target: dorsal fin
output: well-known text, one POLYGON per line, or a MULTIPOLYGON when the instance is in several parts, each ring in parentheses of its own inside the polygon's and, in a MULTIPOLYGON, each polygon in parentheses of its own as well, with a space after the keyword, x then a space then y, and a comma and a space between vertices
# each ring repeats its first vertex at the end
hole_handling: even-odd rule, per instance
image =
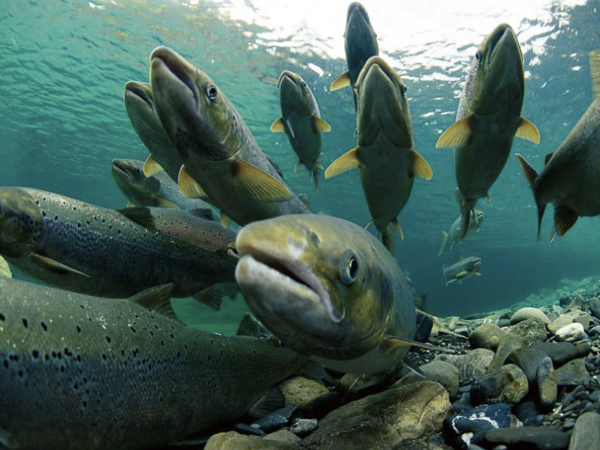
POLYGON ((173 282, 172 283, 156 286, 145 290, 129 298, 130 301, 143 307, 151 309, 165 316, 174 320, 179 320, 171 306, 170 301, 174 286, 173 282))

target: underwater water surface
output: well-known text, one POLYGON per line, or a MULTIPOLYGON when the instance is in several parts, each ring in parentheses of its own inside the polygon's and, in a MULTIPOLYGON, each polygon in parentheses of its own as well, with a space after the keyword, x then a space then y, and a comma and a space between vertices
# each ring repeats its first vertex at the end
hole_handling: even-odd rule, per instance
MULTIPOLYGON (((127 80, 148 81, 148 56, 154 47, 166 44, 209 74, 241 113, 263 150, 277 162, 292 190, 310 195, 311 209, 366 225, 370 218, 357 171, 323 181, 317 194, 306 170, 292 171, 298 160, 284 134, 271 134, 268 126, 281 114, 276 84, 281 70, 294 70, 308 82, 317 98, 322 116, 333 128, 323 139, 324 167, 356 145, 354 108, 350 89, 330 93, 329 86, 346 68, 343 36, 348 2, 251 0, 243 1, 109 0, 103 1, 51 0, 39 1, 3 0, 0 4, 0 179, 5 186, 32 186, 111 208, 122 208, 128 202, 115 185, 109 169, 112 158, 146 159, 148 152, 132 128, 122 100, 123 86, 127 80)), ((590 1, 545 1, 469 2, 421 1, 417 6, 408 2, 364 0, 378 38, 381 54, 401 76, 408 88, 416 150, 429 162, 435 175, 431 181, 416 180, 409 202, 398 218, 406 239, 396 243, 395 255, 401 267, 408 272, 419 292, 428 294, 427 311, 439 315, 461 315, 506 307, 541 289, 557 288, 562 279, 578 279, 600 273, 600 223, 598 218, 582 218, 568 234, 550 244, 552 213, 550 207, 543 222, 541 244, 536 241, 537 216, 533 196, 513 155, 490 192, 493 201, 478 203, 486 218, 479 234, 438 257, 442 229, 446 231, 460 212, 453 193, 456 184, 451 150, 434 148, 439 135, 454 122, 460 93, 471 61, 481 40, 499 23, 508 22, 517 32, 525 60, 526 92, 522 115, 538 126, 542 138, 539 146, 516 138, 511 153, 521 152, 535 168, 541 168, 545 155, 557 148, 593 100, 587 53, 600 47, 600 2, 590 1), (482 276, 443 287, 441 265, 456 262, 459 254, 482 257, 482 276)), ((188 323, 212 331, 233 332, 245 305, 240 297, 234 302, 225 301, 221 312, 213 313, 189 299, 176 300, 177 313, 188 323)))

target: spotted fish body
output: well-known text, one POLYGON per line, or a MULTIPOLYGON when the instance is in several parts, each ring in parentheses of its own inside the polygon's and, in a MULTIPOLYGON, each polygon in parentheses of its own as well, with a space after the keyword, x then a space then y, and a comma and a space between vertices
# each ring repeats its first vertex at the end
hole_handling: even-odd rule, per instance
POLYGON ((112 173, 117 185, 123 194, 128 198, 131 205, 136 206, 162 207, 177 208, 187 211, 198 209, 210 209, 211 205, 203 200, 184 196, 177 185, 169 176, 166 171, 159 171, 147 177, 144 173, 144 162, 138 160, 124 159, 114 159, 112 163, 112 173))
POLYGON ((186 328, 178 322, 132 301, 97 298, 11 280, 0 278, 0 423, 0 445, 9 449, 34 450, 44 449, 129 450, 151 448, 182 439, 188 435, 241 416, 273 385, 290 375, 304 362, 293 352, 250 338, 220 336, 186 328))
POLYGON ((184 168, 179 177, 179 186, 187 196, 207 195, 220 210, 223 223, 229 223, 229 218, 242 225, 258 220, 289 214, 308 213, 308 208, 285 184, 276 166, 261 149, 240 114, 226 96, 204 72, 187 61, 175 52, 165 47, 159 47, 152 52, 150 77, 157 112, 165 129, 175 144, 184 162, 184 168))
POLYGON ((125 298, 150 287, 171 282, 175 284, 172 296, 179 297, 190 296, 216 283, 234 281, 235 260, 225 255, 211 252, 161 233, 153 232, 130 220, 117 211, 99 207, 50 192, 26 188, 0 188, 0 202, 3 207, 0 219, 0 251, 9 262, 37 279, 54 286, 76 292, 105 297, 125 298), (11 219, 18 217, 17 229, 24 232, 17 243, 10 243, 14 239, 10 236, 1 237, 11 219), (19 199, 19 206, 8 208, 15 199, 19 199))

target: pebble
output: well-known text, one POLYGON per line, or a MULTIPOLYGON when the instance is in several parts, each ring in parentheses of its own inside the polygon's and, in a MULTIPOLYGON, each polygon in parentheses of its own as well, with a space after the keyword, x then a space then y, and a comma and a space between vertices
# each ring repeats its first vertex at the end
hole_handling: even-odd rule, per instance
POLYGON ((232 431, 232 432, 221 433, 213 435, 208 441, 204 450, 229 450, 233 449, 238 450, 294 450, 295 448, 293 444, 252 436, 243 435, 232 431))
POLYGON ((589 382, 590 376, 586 368, 585 360, 582 358, 570 361, 555 371, 557 386, 573 386, 584 385, 589 382))
POLYGON ((341 395, 337 392, 329 392, 312 400, 310 404, 308 409, 308 413, 311 417, 315 417, 319 419, 323 417, 328 413, 342 405, 342 399, 341 395))
MULTIPOLYGON (((428 380, 439 382, 449 392, 450 399, 454 399, 457 397, 459 386, 459 372, 458 368, 449 362, 438 360, 434 360, 419 367, 428 380)), ((394 384, 393 387, 395 387, 405 383, 422 380, 422 378, 411 372, 394 384)))
POLYGON ((590 329, 588 334, 591 336, 591 337, 600 335, 600 325, 597 325, 590 329))
POLYGON ((449 415, 444 421, 443 427, 449 443, 455 448, 465 449, 470 445, 477 444, 483 441, 486 433, 490 430, 496 428, 502 428, 516 426, 519 422, 511 413, 511 406, 507 404, 494 404, 472 409, 459 414, 449 415))
POLYGON ((494 357, 494 352, 486 349, 475 349, 463 355, 439 355, 433 360, 446 361, 452 363, 459 371, 459 383, 461 386, 470 384, 476 379, 482 376, 487 372, 494 357))
POLYGON ((559 450, 566 449, 569 444, 569 435, 550 427, 515 427, 511 428, 507 428, 491 430, 486 433, 485 440, 493 446, 501 445, 505 445, 509 448, 521 448, 531 450, 559 450))
POLYGON ((557 330, 555 334, 556 336, 556 340, 560 342, 575 342, 586 338, 587 336, 585 332, 584 327, 581 323, 575 322, 564 326, 557 330))
POLYGON ((523 337, 511 334, 509 334, 500 341, 492 362, 489 367, 489 371, 497 369, 503 366, 506 360, 510 354, 519 349, 527 347, 527 343, 523 337))
POLYGON ((281 408, 258 420, 251 424, 251 427, 261 430, 266 433, 273 431, 288 425, 291 418, 297 409, 295 406, 290 406, 281 408))
POLYGON ((313 418, 314 419, 295 419, 294 424, 290 427, 290 431, 294 434, 300 437, 304 437, 313 431, 318 428, 318 420, 313 418))
POLYGON ((502 330, 499 326, 491 322, 485 322, 474 330, 469 337, 469 342, 472 348, 476 349, 478 348, 482 348, 495 351, 496 350, 501 339, 506 336, 506 332, 502 330))
POLYGON ((533 317, 511 326, 508 330, 508 334, 520 336, 525 340, 527 346, 529 346, 535 342, 541 342, 546 340, 547 334, 546 324, 538 318, 533 317))
POLYGON ((553 361, 556 367, 560 366, 574 359, 583 357, 590 353, 591 349, 590 345, 586 343, 580 343, 576 345, 567 342, 557 343, 543 342, 545 343, 536 343, 531 346, 532 349, 540 350, 546 353, 553 361))
POLYGON ((534 317, 540 320, 545 324, 550 324, 550 320, 547 315, 538 308, 529 307, 525 307, 516 311, 512 316, 510 320, 512 325, 516 324, 523 321, 534 317))
POLYGON ((568 313, 570 314, 563 314, 561 315, 553 321, 547 326, 548 330, 553 334, 555 334, 557 330, 573 322, 574 317, 572 313, 568 313))
POLYGON ((301 441, 301 438, 300 438, 290 431, 286 429, 281 429, 265 436, 264 439, 274 441, 281 442, 289 444, 294 445, 301 441))
POLYGON ((540 406, 545 410, 550 409, 557 402, 558 387, 552 361, 549 356, 545 356, 539 364, 536 375, 536 381, 540 406))
POLYGON ((285 406, 295 406, 304 410, 308 409, 311 402, 318 397, 329 392, 329 390, 319 382, 302 377, 294 377, 283 382, 279 387, 285 398, 285 406))
POLYGON ((527 377, 519 367, 513 364, 508 364, 487 374, 476 380, 473 384, 470 392, 472 403, 475 405, 486 403, 509 403, 516 404, 527 394, 529 389, 527 377))
POLYGON ((545 353, 539 350, 535 350, 530 348, 522 348, 516 350, 510 354, 506 361, 508 363, 514 364, 521 368, 525 374, 530 385, 536 384, 537 374, 538 368, 543 359, 548 357, 545 353))
POLYGON ((264 436, 265 434, 266 433, 257 426, 253 426, 242 423, 239 423, 234 426, 235 430, 236 430, 244 434, 254 435, 257 436, 264 436))
POLYGON ((598 319, 600 319, 600 298, 596 297, 589 300, 589 309, 592 314, 592 315, 598 319))

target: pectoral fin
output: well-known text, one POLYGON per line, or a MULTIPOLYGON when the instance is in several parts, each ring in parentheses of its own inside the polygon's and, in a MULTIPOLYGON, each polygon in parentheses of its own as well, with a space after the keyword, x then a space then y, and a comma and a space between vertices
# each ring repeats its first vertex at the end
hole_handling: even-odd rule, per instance
POLYGON ((436 346, 426 343, 411 340, 407 338, 394 336, 388 336, 383 342, 391 347, 410 346, 422 348, 429 350, 437 351, 447 353, 456 353, 453 349, 436 346))
POLYGON ((274 121, 270 127, 270 131, 274 133, 279 132, 285 132, 285 127, 282 116, 280 117, 274 121))
POLYGON ((325 121, 319 117, 315 116, 313 116, 313 124, 316 130, 322 133, 327 133, 331 131, 331 126, 325 121))
POLYGON ((556 230, 559 236, 563 236, 576 222, 579 216, 577 212, 567 206, 562 205, 555 206, 554 218, 556 230))
POLYGON ((206 193, 202 188, 191 176, 187 170, 184 165, 182 165, 179 174, 178 179, 178 183, 180 190, 186 197, 191 198, 196 198, 207 197, 206 193))
POLYGON ((151 309, 171 319, 179 321, 170 303, 170 299, 174 287, 173 283, 166 284, 147 289, 129 298, 130 301, 143 307, 151 309))
POLYGON ((413 165, 412 169, 415 176, 427 180, 431 180, 433 173, 431 168, 424 158, 413 148, 413 165))
POLYGON ((325 178, 327 179, 332 178, 345 172, 354 169, 359 168, 361 164, 358 158, 358 146, 338 158, 331 164, 325 172, 325 178))
POLYGON ((150 154, 144 164, 143 168, 144 176, 149 177, 163 169, 154 158, 152 154, 150 154))
POLYGON ((528 120, 521 116, 519 125, 516 132, 515 136, 529 141, 539 145, 540 142, 540 135, 538 130, 534 124, 528 120))
POLYGON ((392 221, 396 229, 401 240, 405 240, 404 239, 403 231, 400 225, 397 220, 392 221))
POLYGON ((156 206, 164 208, 175 209, 181 209, 175 204, 167 200, 159 198, 155 198, 155 202, 156 206))
POLYGON ((294 172, 297 172, 303 164, 302 161, 298 161, 298 162, 295 167, 294 170, 294 172))
POLYGON ((273 388, 262 397, 258 401, 248 412, 249 415, 254 418, 261 418, 266 416, 275 411, 284 407, 285 405, 285 398, 283 394, 279 388, 273 388))
POLYGON ((193 295, 192 297, 209 308, 214 311, 219 311, 222 301, 222 295, 218 291, 218 290, 211 286, 193 295))
POLYGON ((589 56, 590 66, 590 70, 592 78, 592 83, 594 95, 596 98, 600 97, 600 49, 590 52, 589 56))
POLYGON ((233 161, 233 177, 238 187, 243 194, 255 200, 264 201, 284 201, 292 198, 292 194, 288 188, 270 175, 244 161, 233 161))
POLYGON ((220 213, 220 220, 223 227, 223 228, 227 228, 230 222, 230 218, 222 211, 220 213))
POLYGON ((32 253, 31 256, 34 262, 35 262, 41 267, 52 272, 60 273, 65 274, 73 274, 90 278, 90 276, 84 273, 70 267, 61 263, 51 259, 43 256, 37 253, 32 253))
POLYGON ((468 276, 468 272, 466 271, 460 271, 462 272, 458 272, 455 276, 455 278, 459 280, 463 279, 468 276))
POLYGON ((373 221, 372 220, 370 221, 365 225, 364 229, 367 230, 373 225, 373 221))
POLYGON ((349 76, 349 72, 345 72, 337 78, 331 85, 330 90, 332 92, 343 88, 351 85, 351 81, 349 76))
POLYGON ((436 148, 452 148, 466 145, 469 141, 472 135, 472 122, 473 116, 469 115, 456 122, 441 135, 436 144, 436 148))

